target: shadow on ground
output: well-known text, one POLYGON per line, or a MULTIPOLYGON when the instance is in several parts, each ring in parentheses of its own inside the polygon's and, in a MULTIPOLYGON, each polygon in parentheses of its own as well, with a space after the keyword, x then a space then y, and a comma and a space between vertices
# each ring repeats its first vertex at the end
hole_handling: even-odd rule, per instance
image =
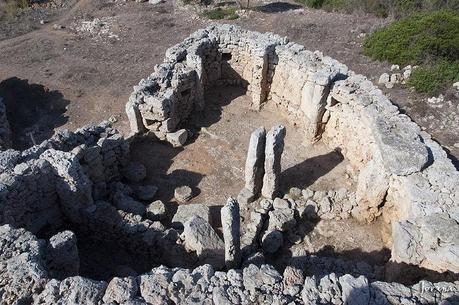
POLYGON ((270 3, 265 5, 256 7, 255 10, 265 13, 278 13, 287 11, 291 10, 295 10, 303 7, 301 5, 293 4, 286 2, 273 2, 275 3, 270 3))
POLYGON ((280 187, 281 191, 287 193, 289 188, 295 187, 303 189, 313 184, 317 180, 328 173, 345 159, 339 151, 333 151, 326 154, 317 156, 310 158, 283 171, 280 176, 279 181, 281 181, 280 187))
POLYGON ((65 115, 66 107, 70 102, 64 98, 62 94, 57 90, 52 91, 40 84, 30 84, 27 80, 14 77, 2 81, 0 84, 0 97, 4 98, 3 102, 5 103, 7 111, 7 117, 11 127, 13 136, 13 148, 20 150, 26 149, 51 137, 54 133, 54 128, 64 125, 69 119, 65 115))

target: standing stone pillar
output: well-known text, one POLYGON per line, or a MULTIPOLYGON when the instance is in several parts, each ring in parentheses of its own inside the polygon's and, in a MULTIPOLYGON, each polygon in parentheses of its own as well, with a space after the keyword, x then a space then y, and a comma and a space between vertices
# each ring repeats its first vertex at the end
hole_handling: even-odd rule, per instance
POLYGON ((326 102, 329 91, 329 85, 331 81, 331 77, 329 74, 322 72, 316 72, 304 85, 302 91, 301 103, 300 107, 306 119, 306 128, 307 138, 312 141, 316 141, 320 137, 322 117, 325 111, 326 102))
POLYGON ((283 152, 284 146, 284 140, 286 133, 286 128, 282 125, 277 125, 272 128, 267 134, 266 138, 265 155, 265 171, 263 180, 262 195, 264 197, 272 199, 277 195, 278 189, 278 177, 281 172, 281 157, 283 152))
POLYGON ((225 248, 225 264, 228 269, 238 268, 240 263, 241 258, 240 241, 240 215, 239 204, 235 199, 230 197, 227 201, 226 205, 222 207, 221 212, 221 218, 222 226, 225 248))
POLYGON ((264 159, 266 136, 266 132, 264 127, 259 127, 251 134, 247 156, 245 167, 245 188, 240 193, 238 197, 239 203, 246 204, 254 201, 254 200, 261 192, 263 182, 264 166, 264 159))
POLYGON ((142 133, 145 131, 145 127, 142 120, 142 117, 137 105, 131 102, 128 102, 125 107, 126 113, 127 114, 130 125, 131 132, 136 134, 138 133, 142 133))

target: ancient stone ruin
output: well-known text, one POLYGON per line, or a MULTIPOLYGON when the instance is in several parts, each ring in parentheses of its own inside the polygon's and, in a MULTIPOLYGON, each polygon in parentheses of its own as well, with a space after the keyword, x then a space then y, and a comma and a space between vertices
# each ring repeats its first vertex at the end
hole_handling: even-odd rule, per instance
POLYGON ((459 291, 459 174, 443 149, 395 106, 365 77, 348 70, 346 66, 318 52, 312 52, 277 35, 252 32, 228 25, 219 25, 200 30, 167 51, 165 61, 135 87, 126 108, 133 136, 126 139, 108 123, 83 127, 73 132, 62 130, 44 142, 23 151, 9 149, 11 136, 4 106, 0 103, 0 291, 0 304, 457 304, 459 291), (197 192, 186 184, 173 190, 178 209, 172 212, 167 202, 157 199, 158 187, 144 182, 149 173, 144 165, 132 159, 136 141, 167 141, 175 147, 186 146, 192 137, 188 124, 192 118, 206 107, 206 92, 221 85, 243 87, 251 101, 250 109, 261 112, 265 107, 274 106, 279 116, 288 118, 289 126, 271 124, 255 129, 247 141, 247 152, 240 191, 231 198, 221 198, 218 216, 212 214, 212 206, 192 201, 197 192), (380 222, 387 233, 385 243, 391 251, 384 278, 375 266, 302 251, 304 255, 286 254, 293 245, 304 246, 307 232, 298 237, 304 227, 326 220, 354 219, 371 225, 380 222), (346 188, 320 190, 292 188, 287 193, 280 188, 285 138, 291 130, 291 125, 302 129, 302 141, 325 146, 340 152, 349 164, 355 183, 346 188), (421 279, 410 283, 389 282, 390 277, 414 268, 421 279), (422 279, 429 274, 438 276, 430 282, 422 279), (100 264, 110 265, 109 269, 99 269, 100 264), (107 263, 112 257, 119 258, 113 264, 107 263))

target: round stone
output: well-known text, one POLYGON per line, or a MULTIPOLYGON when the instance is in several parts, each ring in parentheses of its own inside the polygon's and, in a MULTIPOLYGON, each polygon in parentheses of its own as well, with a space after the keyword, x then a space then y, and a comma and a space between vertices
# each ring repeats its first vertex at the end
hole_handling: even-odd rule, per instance
POLYGON ((188 186, 183 186, 176 188, 174 191, 174 196, 177 201, 181 203, 185 203, 189 201, 193 198, 193 194, 192 189, 188 186))

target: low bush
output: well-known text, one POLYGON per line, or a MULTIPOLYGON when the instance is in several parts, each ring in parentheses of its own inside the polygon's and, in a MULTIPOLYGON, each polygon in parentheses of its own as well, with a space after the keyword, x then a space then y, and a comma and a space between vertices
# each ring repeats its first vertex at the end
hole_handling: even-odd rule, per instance
POLYGON ((204 16, 210 19, 216 20, 220 19, 224 19, 231 20, 236 19, 239 17, 236 12, 236 8, 214 8, 216 9, 209 10, 205 10, 203 14, 203 16, 204 16))
POLYGON ((459 14, 452 11, 435 11, 427 13, 417 13, 393 23, 373 33, 366 38, 364 44, 364 54, 374 59, 386 61, 403 66, 410 64, 420 66, 414 70, 408 83, 420 92, 433 93, 452 85, 455 81, 459 81, 459 14))
POLYGON ((373 33, 367 37, 364 43, 364 53, 372 58, 380 60, 384 60, 401 65, 412 64, 420 64, 439 59, 454 60, 459 59, 459 14, 448 11, 439 11, 430 13, 419 13, 395 22, 373 33))
POLYGON ((459 0, 296 0, 299 2, 309 7, 317 9, 323 9, 327 11, 339 11, 349 13, 357 11, 361 11, 383 17, 392 16, 396 18, 404 17, 416 12, 426 11, 443 10, 443 9, 459 11, 459 0))
POLYGON ((419 67, 413 71, 407 85, 414 87, 416 91, 429 94, 436 93, 446 88, 451 87, 452 84, 459 81, 459 61, 451 62, 446 61, 442 61, 432 65, 427 65, 419 67))

